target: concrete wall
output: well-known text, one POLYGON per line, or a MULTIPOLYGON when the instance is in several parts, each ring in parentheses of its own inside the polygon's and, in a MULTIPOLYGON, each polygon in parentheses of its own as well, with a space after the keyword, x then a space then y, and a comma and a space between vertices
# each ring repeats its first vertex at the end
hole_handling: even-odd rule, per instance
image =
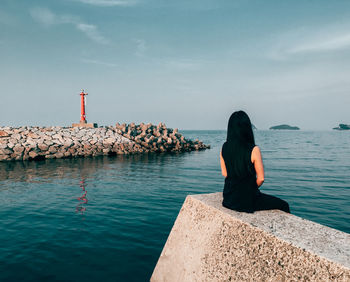
POLYGON ((350 281, 350 234, 345 233, 277 210, 255 212, 254 214, 240 213, 221 207, 222 193, 187 196, 173 227, 152 275, 151 281, 315 281, 350 281))

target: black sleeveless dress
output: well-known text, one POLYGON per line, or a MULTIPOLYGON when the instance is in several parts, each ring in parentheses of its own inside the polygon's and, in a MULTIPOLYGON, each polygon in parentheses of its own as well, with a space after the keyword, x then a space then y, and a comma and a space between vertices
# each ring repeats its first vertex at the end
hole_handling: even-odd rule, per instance
POLYGON ((244 173, 240 175, 235 175, 234 170, 230 166, 230 162, 226 159, 229 157, 227 152, 228 150, 227 148, 228 144, 224 143, 222 150, 222 155, 224 159, 226 167, 227 172, 227 176, 225 179, 225 183, 223 193, 223 206, 227 208, 239 211, 246 212, 254 212, 255 208, 255 201, 257 196, 259 192, 256 182, 256 174, 253 163, 251 163, 251 153, 255 145, 249 146, 245 157, 249 165, 244 173))

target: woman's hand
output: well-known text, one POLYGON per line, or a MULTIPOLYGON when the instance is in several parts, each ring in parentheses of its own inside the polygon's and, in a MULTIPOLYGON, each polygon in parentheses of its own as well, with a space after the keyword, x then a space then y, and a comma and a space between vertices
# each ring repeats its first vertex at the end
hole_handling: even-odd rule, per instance
POLYGON ((251 158, 251 160, 254 165, 254 166, 256 173, 257 178, 256 181, 258 187, 259 187, 263 184, 264 180, 264 170, 262 158, 260 148, 257 146, 255 146, 252 151, 251 158))

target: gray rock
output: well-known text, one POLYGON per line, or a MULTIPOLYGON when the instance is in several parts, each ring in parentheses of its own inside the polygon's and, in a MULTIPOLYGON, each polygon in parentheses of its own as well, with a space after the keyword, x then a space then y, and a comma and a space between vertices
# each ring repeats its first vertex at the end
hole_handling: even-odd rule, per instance
POLYGON ((7 137, 9 137, 10 136, 8 132, 5 130, 0 130, 0 138, 7 137))
POLYGON ((22 137, 19 133, 15 133, 14 135, 13 133, 11 137, 16 140, 18 141, 22 139, 22 137))
POLYGON ((55 158, 55 155, 45 155, 46 160, 47 159, 51 159, 55 158))
POLYGON ((30 151, 29 153, 29 157, 32 158, 36 158, 38 155, 38 153, 34 151, 30 151))
POLYGON ((57 148, 54 146, 50 146, 49 150, 48 151, 52 154, 56 153, 57 152, 57 148))
POLYGON ((13 151, 17 154, 19 154, 23 152, 24 151, 24 147, 20 146, 22 145, 17 144, 13 149, 13 151))
POLYGON ((0 150, 3 149, 7 149, 8 148, 7 143, 0 143, 0 150))
POLYGON ((13 153, 14 152, 10 149, 1 149, 0 152, 0 154, 5 155, 9 155, 13 153))
POLYGON ((48 146, 47 144, 43 143, 39 144, 38 143, 38 148, 42 151, 47 151, 49 147, 48 146))
POLYGON ((60 152, 57 153, 53 155, 57 158, 61 158, 64 157, 64 154, 60 152))
POLYGON ((7 144, 8 148, 12 149, 12 148, 16 145, 11 142, 8 142, 7 144))
POLYGON ((1 154, 1 150, 0 153, 0 161, 3 161, 11 159, 10 158, 10 156, 9 155, 1 154))

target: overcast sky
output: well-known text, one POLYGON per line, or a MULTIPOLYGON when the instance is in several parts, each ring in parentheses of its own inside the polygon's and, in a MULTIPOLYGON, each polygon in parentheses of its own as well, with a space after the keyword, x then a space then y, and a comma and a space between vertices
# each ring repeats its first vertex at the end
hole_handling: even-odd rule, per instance
POLYGON ((0 0, 0 125, 69 125, 80 120, 80 100, 78 94, 83 87, 89 94, 87 101, 87 120, 102 125, 111 125, 117 122, 165 122, 168 126, 183 129, 225 129, 230 115, 233 111, 243 109, 249 114, 253 123, 260 129, 266 129, 273 125, 284 123, 298 126, 306 130, 327 130, 341 123, 350 123, 350 1, 308 1, 178 0, 174 1, 146 0, 0 0))

